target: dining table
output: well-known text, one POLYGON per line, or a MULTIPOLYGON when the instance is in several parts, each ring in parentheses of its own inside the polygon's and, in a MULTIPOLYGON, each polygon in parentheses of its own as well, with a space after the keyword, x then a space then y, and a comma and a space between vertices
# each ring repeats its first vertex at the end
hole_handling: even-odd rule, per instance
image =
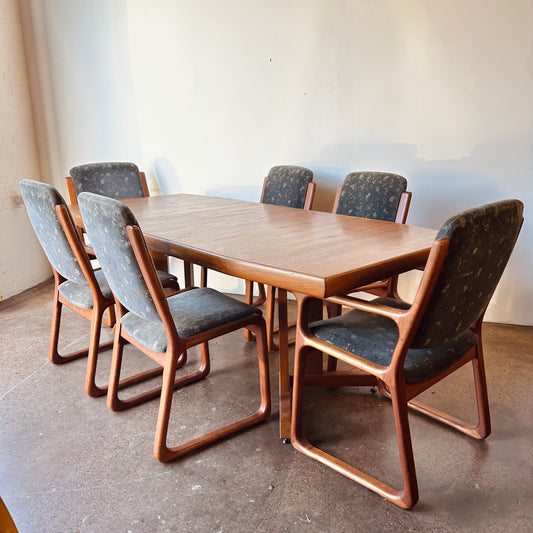
MULTIPOLYGON (((287 292, 295 294, 299 318, 306 323, 322 318, 323 299, 352 292, 358 287, 424 266, 436 236, 436 230, 416 226, 310 210, 304 210, 228 198, 189 194, 173 194, 124 200, 137 219, 150 249, 183 260, 186 266, 185 286, 193 285, 192 265, 199 265, 236 277, 278 287, 280 303, 286 302, 287 292)), ((280 438, 290 438, 290 385, 287 328, 280 328, 279 349, 279 400, 280 438)), ((324 369, 321 352, 316 352, 305 369, 311 385, 374 385, 373 377, 366 375, 324 369)), ((280 324, 287 323, 286 306, 278 306, 280 324)), ((83 225, 79 212, 75 207, 72 212, 77 225, 83 225)))

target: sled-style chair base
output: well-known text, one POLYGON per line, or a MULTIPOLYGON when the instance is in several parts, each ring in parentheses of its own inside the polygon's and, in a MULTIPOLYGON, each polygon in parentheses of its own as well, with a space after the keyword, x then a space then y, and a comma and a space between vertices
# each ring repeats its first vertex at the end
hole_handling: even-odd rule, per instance
MULTIPOLYGON (((408 416, 409 407, 476 439, 484 439, 490 434, 491 428, 482 343, 482 322, 484 314, 513 249, 522 224, 523 204, 517 200, 507 200, 469 210, 449 219, 438 233, 412 305, 394 298, 379 298, 369 301, 343 296, 329 298, 327 302, 352 308, 349 312, 340 316, 307 324, 300 319, 293 390, 293 411, 291 427, 291 442, 296 449, 373 491, 400 507, 411 508, 418 500, 418 489, 408 416), (379 389, 392 403, 403 483, 402 487, 395 488, 311 444, 304 434, 303 410, 306 357, 311 350, 319 350, 377 379, 379 389), (472 363, 478 418, 477 424, 472 425, 415 400, 417 396, 468 363, 472 363)), ((311 299, 298 294, 303 311, 311 299)))
POLYGON ((169 461, 266 420, 270 416, 271 404, 268 359, 265 323, 260 310, 209 288, 190 288, 166 298, 141 230, 131 211, 119 201, 90 193, 82 193, 79 197, 79 204, 89 238, 102 269, 105 273, 116 300, 117 316, 110 380, 107 401, 111 410, 120 411, 140 404, 154 398, 160 398, 153 453, 157 459, 163 462, 169 461), (210 370, 208 341, 242 328, 249 328, 257 338, 260 402, 254 413, 231 424, 223 426, 182 444, 169 447, 167 440, 174 389, 195 383, 207 377, 210 370), (123 355, 123 345, 128 342, 154 361, 163 369, 162 386, 127 398, 119 398, 120 378, 123 355), (187 349, 200 345, 201 363, 198 369, 183 376, 175 374, 185 361, 187 349), (124 265, 120 272, 116 268, 117 264, 124 265))

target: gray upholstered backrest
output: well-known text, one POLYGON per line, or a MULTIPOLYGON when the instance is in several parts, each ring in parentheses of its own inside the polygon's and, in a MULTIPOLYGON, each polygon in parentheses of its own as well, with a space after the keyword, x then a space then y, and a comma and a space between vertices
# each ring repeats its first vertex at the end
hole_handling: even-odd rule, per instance
POLYGON ((308 184, 313 180, 313 172, 307 168, 296 166, 284 165, 271 168, 267 177, 263 192, 262 203, 276 205, 298 208, 304 207, 308 184))
POLYGON ((63 230, 55 209, 55 205, 66 205, 62 196, 53 186, 33 180, 25 179, 20 182, 19 187, 31 222, 38 239, 52 267, 66 279, 80 283, 85 281, 84 276, 63 230))
POLYGON ((394 222, 396 215, 401 195, 407 189, 407 180, 400 175, 381 172, 354 172, 347 175, 342 186, 337 207, 336 214, 347 215, 394 222))
POLYGON ((450 239, 449 249, 427 310, 419 327, 412 347, 427 347, 441 344, 458 336, 475 323, 490 301, 514 247, 521 226, 523 214, 523 204, 518 200, 505 200, 469 210, 448 219, 438 233, 437 239, 446 238, 450 239))
POLYGON ((91 192, 117 199, 125 199, 143 197, 144 195, 139 169, 135 164, 124 162, 110 162, 106 163, 99 163, 87 164, 74 167, 69 171, 73 181, 75 190, 77 196, 82 192, 91 192))
POLYGON ((84 192, 79 195, 78 201, 85 228, 101 268, 115 297, 129 310, 142 318, 155 321, 160 319, 144 279, 132 248, 126 229, 128 225, 138 226, 136 219, 128 207, 118 200, 92 193, 84 192))

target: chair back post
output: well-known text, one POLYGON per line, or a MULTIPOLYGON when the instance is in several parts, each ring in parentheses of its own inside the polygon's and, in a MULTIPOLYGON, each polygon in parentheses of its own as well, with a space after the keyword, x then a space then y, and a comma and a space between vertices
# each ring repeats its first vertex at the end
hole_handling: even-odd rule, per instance
POLYGON ((130 224, 126 226, 126 231, 132 247, 133 252, 138 264, 160 318, 164 326, 168 343, 167 352, 169 353, 176 349, 178 353, 182 353, 185 349, 185 344, 178 334, 175 323, 172 317, 162 285, 156 271, 155 266, 147 246, 143 233, 139 226, 130 224))
POLYGON ((70 212, 66 205, 56 205, 55 210, 59 219, 60 223, 73 253, 91 290, 93 297, 93 301, 96 302, 100 299, 102 295, 91 264, 85 248, 82 243, 78 232, 75 226, 70 212))
POLYGON ((311 210, 315 194, 316 187, 316 183, 312 181, 308 183, 303 209, 306 210, 311 210))
POLYGON ((66 176, 65 179, 68 201, 70 205, 77 205, 77 200, 76 191, 75 189, 74 182, 71 176, 66 176))
POLYGON ((408 191, 405 191, 401 194, 396 214, 395 223, 405 224, 410 206, 411 201, 412 197, 412 192, 408 191))
POLYGON ((150 196, 150 192, 148 186, 145 172, 140 171, 139 174, 141 186, 143 192, 143 196, 145 197, 149 197, 150 196))
POLYGON ((332 209, 332 213, 336 214, 338 209, 339 200, 343 185, 341 184, 340 183, 337 187, 334 202, 332 209))
POLYGON ((396 321, 399 332, 399 338, 391 360, 388 373, 395 378, 396 383, 404 383, 403 372, 405 358, 415 336, 418 328, 428 307, 430 300, 436 285, 449 248, 450 240, 446 238, 436 239, 432 247, 421 279, 412 303, 407 313, 398 316, 396 321))

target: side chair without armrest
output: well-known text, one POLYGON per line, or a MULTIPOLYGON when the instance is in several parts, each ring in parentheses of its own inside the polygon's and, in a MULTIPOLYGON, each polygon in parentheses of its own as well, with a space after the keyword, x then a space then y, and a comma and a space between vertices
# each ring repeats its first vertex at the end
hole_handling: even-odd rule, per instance
MULTIPOLYGON (((273 166, 264 180, 260 202, 266 204, 310 210, 314 199, 316 185, 313 181, 313 171, 304 167, 287 165, 273 166)), ((267 341, 269 350, 279 349, 274 340, 274 336, 279 329, 274 326, 276 287, 268 286, 265 294, 265 288, 263 284, 258 283, 259 298, 253 301, 253 281, 246 280, 245 302, 255 305, 260 305, 266 302, 267 341)), ((295 323, 280 326, 288 328, 293 327, 295 323)), ((246 332, 246 338, 250 338, 246 332)))
MULTIPOLYGON (((93 269, 63 197, 53 186, 33 180, 26 179, 20 182, 20 188, 32 226, 52 268, 55 282, 52 322, 49 350, 49 360, 55 364, 61 364, 88 355, 85 390, 88 395, 95 397, 107 393, 107 386, 97 386, 95 378, 99 351, 110 348, 114 342, 100 343, 100 334, 104 314, 107 309, 109 316, 108 325, 112 326, 115 322, 114 299, 106 279, 102 271, 93 269), (91 321, 91 330, 89 348, 64 355, 59 354, 58 347, 62 310, 63 305, 91 321)), ((175 290, 179 289, 176 278, 168 273, 158 273, 166 286, 175 290)))
MULTIPOLYGON (((68 198, 71 205, 77 205, 77 196, 82 192, 91 192, 119 200, 146 197, 150 196, 145 174, 134 163, 126 162, 99 162, 75 166, 70 171, 70 175, 65 178, 67 188, 68 198)), ((168 259, 164 254, 152 252, 157 269, 163 271, 168 271, 168 259)), ((192 284, 189 264, 185 264, 185 286, 192 284)), ((87 249, 88 253, 93 252, 88 244, 87 249)))
MULTIPOLYGON (((308 324, 299 323, 293 395, 293 415, 291 429, 291 442, 296 449, 326 465, 401 507, 410 508, 418 501, 418 490, 408 418, 408 407, 477 439, 485 439, 490 433, 490 418, 482 346, 482 322, 484 314, 513 249, 523 221, 523 204, 517 200, 507 200, 472 209, 450 218, 439 230, 412 305, 394 298, 382 297, 369 302, 352 297, 333 297, 330 301, 351 307, 352 311, 337 317, 308 324), (396 489, 314 446, 305 438, 303 428, 304 369, 307 353, 313 349, 322 351, 352 366, 377 378, 380 392, 392 400, 403 482, 403 488, 396 489), (468 362, 472 363, 479 423, 471 425, 413 399, 468 362)), ((303 297, 301 305, 307 306, 311 300, 303 297)))
MULTIPOLYGON (((393 222, 404 224, 406 221, 412 195, 407 189, 407 180, 401 175, 382 172, 365 172, 354 172, 347 175, 342 185, 338 186, 332 213, 393 222)), ((357 289, 357 291, 362 291, 381 296, 388 296, 397 297, 396 287, 397 283, 397 277, 376 282, 357 289)))
POLYGON ((265 324, 260 309, 238 301, 209 288, 190 288, 166 298, 158 278, 142 232, 134 216, 128 208, 119 201, 90 193, 82 193, 79 197, 79 204, 90 240, 115 296, 117 307, 117 317, 108 400, 108 405, 112 410, 119 411, 160 396, 160 402, 154 446, 154 455, 158 460, 166 462, 246 428, 260 423, 269 417, 271 405, 265 324), (256 413, 172 448, 167 445, 167 436, 174 390, 205 378, 210 372, 208 341, 241 328, 251 328, 257 339, 261 401, 256 413), (118 391, 124 342, 129 342, 163 368, 162 386, 126 399, 119 398, 118 391), (201 364, 199 370, 177 379, 176 372, 188 349, 200 344, 201 364))

